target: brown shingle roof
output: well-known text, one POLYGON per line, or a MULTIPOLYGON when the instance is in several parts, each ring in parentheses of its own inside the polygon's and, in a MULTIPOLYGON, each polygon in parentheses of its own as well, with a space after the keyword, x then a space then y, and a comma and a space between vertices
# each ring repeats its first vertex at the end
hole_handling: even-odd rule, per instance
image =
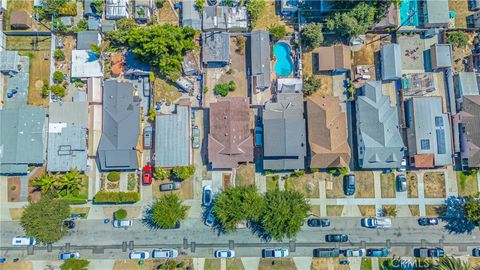
POLYGON ((307 99, 307 111, 308 135, 311 152, 310 168, 348 167, 351 156, 351 151, 347 139, 346 117, 345 113, 340 110, 339 101, 338 97, 328 96, 330 97, 311 97, 307 99))
POLYGON ((336 45, 328 47, 322 47, 318 48, 318 71, 329 71, 341 69, 351 69, 351 58, 350 47, 343 45, 336 45))
POLYGON ((251 133, 249 124, 250 120, 248 99, 241 97, 228 97, 226 98, 219 98, 217 102, 210 104, 210 132, 208 138, 208 156, 213 168, 236 168, 240 163, 253 162, 253 137, 251 133))
POLYGON ((473 96, 468 95, 464 97, 463 109, 461 113, 462 123, 465 128, 466 143, 467 145, 463 146, 468 153, 468 167, 480 167, 480 102, 480 96, 477 95, 473 96))
POLYGON ((19 10, 12 12, 10 16, 10 24, 12 28, 23 29, 30 28, 32 24, 32 20, 30 14, 27 12, 23 10, 19 10))

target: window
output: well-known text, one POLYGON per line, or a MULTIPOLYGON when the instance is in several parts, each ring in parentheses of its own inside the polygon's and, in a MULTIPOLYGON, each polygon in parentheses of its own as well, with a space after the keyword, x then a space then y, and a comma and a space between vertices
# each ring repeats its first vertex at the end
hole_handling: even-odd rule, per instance
POLYGON ((435 118, 435 126, 438 127, 443 127, 444 125, 443 118, 438 116, 436 117, 435 118))
POLYGON ((422 139, 421 141, 420 139, 421 149, 424 150, 430 150, 430 143, 429 139, 422 139))

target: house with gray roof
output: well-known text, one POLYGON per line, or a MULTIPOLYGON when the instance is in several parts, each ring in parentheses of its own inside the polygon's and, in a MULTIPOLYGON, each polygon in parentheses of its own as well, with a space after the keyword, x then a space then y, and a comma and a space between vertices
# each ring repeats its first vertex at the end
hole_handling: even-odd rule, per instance
POLYGON ((101 41, 101 36, 98 31, 82 31, 77 33, 77 50, 91 50, 91 45, 100 45, 101 41))
POLYGON ((105 18, 108 20, 116 20, 124 18, 129 18, 128 5, 128 1, 126 0, 106 0, 105 11, 105 18))
POLYGON ((9 75, 15 74, 15 73, 19 72, 19 68, 20 56, 17 51, 0 51, 0 72, 9 75))
MULTIPOLYGON (((65 172, 74 169, 85 172, 87 164, 87 137, 88 115, 88 102, 82 98, 75 98, 71 101, 61 102, 52 102, 49 107, 48 143, 47 160, 47 171, 54 172, 65 172)), ((86 93, 78 92, 84 96, 86 93)))
POLYGON ((248 22, 247 11, 246 7, 238 7, 216 6, 205 6, 203 10, 202 25, 203 31, 228 31, 237 32, 246 31, 248 27, 248 22))
POLYGON ((449 19, 450 21, 449 14, 449 5, 448 0, 426 0, 423 5, 424 9, 423 12, 424 22, 424 26, 428 28, 432 28, 437 27, 437 28, 444 27, 448 27, 449 19))
POLYGON ((155 167, 171 168, 177 166, 187 166, 192 164, 191 137, 190 130, 191 132, 190 107, 184 106, 176 105, 175 111, 171 114, 160 114, 156 116, 155 123, 155 167))
POLYGON ((98 148, 97 158, 98 157, 101 171, 117 171, 121 170, 125 171, 138 169, 137 149, 136 149, 140 132, 140 100, 138 96, 133 96, 133 84, 114 80, 108 80, 104 82, 103 103, 103 123, 102 134, 98 148))
POLYGON ((452 67, 452 54, 451 45, 449 44, 433 44, 430 48, 430 50, 431 67, 435 70, 443 68, 448 68, 452 67))
POLYGON ((230 37, 228 33, 222 32, 208 32, 206 33, 202 33, 202 59, 204 65, 211 66, 222 66, 226 65, 230 63, 230 37))
POLYGON ((460 139, 461 151, 462 165, 466 165, 470 168, 480 168, 480 128, 479 130, 480 122, 480 95, 468 95, 464 96, 464 106, 462 110, 459 114, 460 118, 460 139))
POLYGON ((0 111, 0 174, 27 174, 29 165, 41 166, 44 161, 45 145, 44 147, 45 135, 45 127, 46 113, 43 107, 25 105, 23 106, 8 106, 0 111))
POLYGON ((399 80, 402 76, 402 68, 401 49, 399 44, 392 43, 394 44, 387 44, 382 46, 380 54, 381 54, 381 66, 382 80, 399 80))
POLYGON ((151 17, 153 10, 153 0, 135 0, 134 3, 134 10, 133 15, 136 21, 142 23, 146 23, 151 17))
POLYGON ((302 93, 303 91, 303 80, 300 78, 278 78, 277 81, 276 89, 276 93, 302 93))
POLYGON ((390 106, 390 97, 383 95, 381 90, 382 86, 380 81, 367 81, 363 89, 363 95, 359 96, 356 103, 356 112, 358 167, 365 169, 382 169, 399 168, 403 157, 404 145, 400 132, 397 108, 390 106))
POLYGON ((305 168, 306 148, 306 126, 304 114, 303 93, 281 93, 276 96, 276 101, 266 102, 263 114, 264 142, 264 153, 263 166, 265 170, 299 170, 305 168))
POLYGON ((471 95, 480 95, 480 91, 479 86, 480 80, 479 76, 474 72, 460 72, 454 77, 455 85, 455 92, 457 111, 461 110, 463 102, 463 97, 471 95))
POLYGON ((270 87, 271 83, 271 59, 270 55, 271 50, 270 43, 270 35, 268 31, 263 30, 251 31, 250 43, 251 53, 251 61, 252 69, 251 67, 252 81, 252 88, 255 89, 264 90, 270 87))
POLYGON ((411 165, 417 168, 431 168, 444 166, 452 164, 452 146, 450 116, 443 112, 442 101, 442 97, 438 96, 432 96, 430 97, 414 97, 407 101, 405 105, 405 114, 407 130, 407 135, 408 149, 411 165))
POLYGON ((195 0, 185 0, 183 1, 182 2, 182 26, 185 27, 189 26, 196 30, 201 30, 202 28, 202 21, 200 17, 200 14, 195 6, 195 0))

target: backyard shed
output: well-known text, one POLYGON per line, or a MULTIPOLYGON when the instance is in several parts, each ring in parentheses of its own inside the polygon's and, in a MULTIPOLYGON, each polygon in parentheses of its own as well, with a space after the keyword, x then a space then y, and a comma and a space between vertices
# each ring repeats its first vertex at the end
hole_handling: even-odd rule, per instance
POLYGON ((13 11, 10 15, 10 24, 11 28, 16 29, 28 29, 32 27, 32 20, 31 16, 27 11, 23 10, 16 10, 18 11, 13 11))

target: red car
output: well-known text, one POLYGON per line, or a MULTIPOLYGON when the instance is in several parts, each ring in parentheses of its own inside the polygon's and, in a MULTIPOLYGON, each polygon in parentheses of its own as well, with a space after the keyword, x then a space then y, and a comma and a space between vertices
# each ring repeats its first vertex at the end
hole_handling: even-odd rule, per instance
POLYGON ((144 185, 148 185, 152 183, 152 167, 148 164, 144 166, 142 176, 142 181, 144 185))

